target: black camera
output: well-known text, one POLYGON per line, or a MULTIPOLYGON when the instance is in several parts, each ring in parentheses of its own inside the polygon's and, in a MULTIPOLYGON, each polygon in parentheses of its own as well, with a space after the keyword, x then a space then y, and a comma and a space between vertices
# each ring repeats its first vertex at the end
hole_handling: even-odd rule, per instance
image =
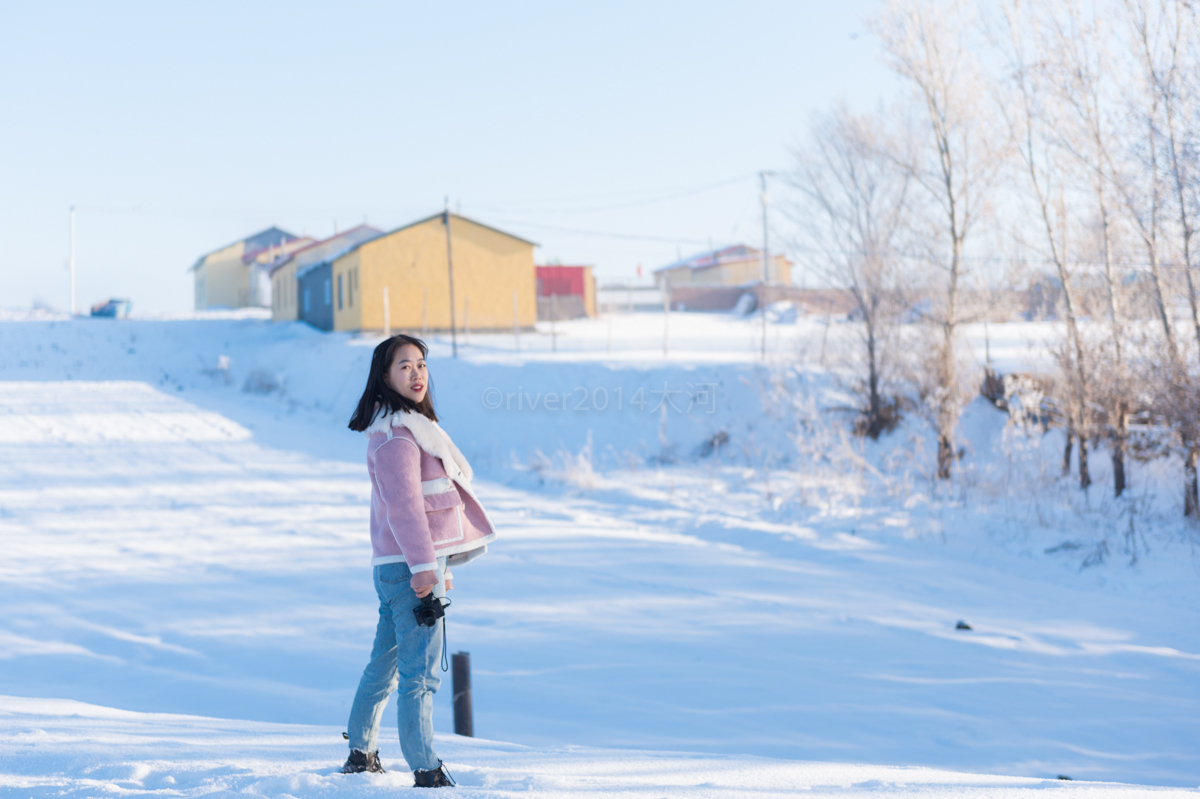
POLYGON ((445 608, 449 603, 448 599, 444 601, 434 596, 432 592, 421 599, 421 604, 411 609, 419 626, 434 627, 438 620, 445 616, 445 608))

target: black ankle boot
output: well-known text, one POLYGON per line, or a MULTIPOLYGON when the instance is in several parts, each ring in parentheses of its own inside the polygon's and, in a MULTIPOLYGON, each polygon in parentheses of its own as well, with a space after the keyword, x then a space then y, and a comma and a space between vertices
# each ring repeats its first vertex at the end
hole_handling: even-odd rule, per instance
POLYGON ((385 773, 378 756, 378 750, 365 753, 356 749, 351 751, 349 756, 342 769, 342 774, 349 774, 365 772, 380 773, 385 773))
POLYGON ((430 788, 439 787, 454 787, 456 784, 445 769, 443 762, 439 760, 439 766, 431 770, 416 770, 413 772, 415 781, 413 787, 426 787, 430 788))

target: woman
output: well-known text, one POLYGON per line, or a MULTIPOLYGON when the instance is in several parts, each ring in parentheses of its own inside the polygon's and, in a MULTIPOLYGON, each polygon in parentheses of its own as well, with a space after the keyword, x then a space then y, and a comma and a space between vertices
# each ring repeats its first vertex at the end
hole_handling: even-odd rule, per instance
POLYGON ((370 521, 374 583, 380 602, 378 624, 370 661, 362 675, 350 714, 348 735, 351 751, 342 773, 384 772, 378 758, 377 738, 381 715, 391 693, 398 688, 398 723, 401 748, 417 787, 438 787, 454 785, 433 749, 432 695, 441 684, 437 666, 442 655, 445 619, 431 627, 419 625, 413 611, 431 593, 439 603, 453 584, 449 566, 465 563, 484 553, 496 532, 471 487, 472 468, 438 423, 431 396, 424 341, 405 335, 390 336, 375 348, 365 389, 348 427, 368 435, 367 464, 372 486, 370 521))

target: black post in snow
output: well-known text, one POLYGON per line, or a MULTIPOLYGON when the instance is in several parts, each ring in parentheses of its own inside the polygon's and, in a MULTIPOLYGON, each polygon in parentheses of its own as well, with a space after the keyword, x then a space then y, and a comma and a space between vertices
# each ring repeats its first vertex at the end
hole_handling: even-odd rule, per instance
POLYGON ((473 717, 470 675, 470 655, 466 652, 457 652, 452 655, 452 676, 453 696, 454 730, 455 734, 469 737, 473 737, 473 717))

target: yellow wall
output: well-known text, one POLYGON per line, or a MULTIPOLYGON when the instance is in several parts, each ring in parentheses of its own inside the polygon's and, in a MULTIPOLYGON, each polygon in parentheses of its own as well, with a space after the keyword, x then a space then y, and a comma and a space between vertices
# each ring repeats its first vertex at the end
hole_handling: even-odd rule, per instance
POLYGON ((662 286, 664 279, 669 279, 672 285, 678 285, 691 282, 692 270, 686 266, 655 273, 656 285, 662 286))
POLYGON ((773 282, 785 285, 792 285, 791 264, 785 256, 779 255, 772 258, 775 262, 775 272, 773 276, 773 282))
POLYGON ((716 265, 697 269, 692 273, 692 283, 717 283, 727 285, 738 285, 761 280, 762 274, 762 261, 760 257, 731 262, 727 261, 716 265))
POLYGON ((583 290, 584 308, 587 315, 592 317, 596 316, 595 297, 595 279, 592 272, 592 267, 586 266, 584 270, 583 290))
POLYGON ((296 269, 295 261, 291 261, 278 269, 272 276, 272 322, 289 321, 298 320, 296 269))
MULTIPOLYGON (((391 329, 417 331, 423 327, 422 308, 427 297, 426 322, 429 330, 448 330, 450 326, 449 293, 445 228, 440 215, 368 242, 333 263, 334 330, 383 330, 383 287, 388 286, 391 329), (340 310, 337 303, 337 276, 342 275, 344 297, 340 310)), ((536 286, 532 244, 450 214, 455 285, 456 327, 461 330, 467 325, 466 312, 469 301, 469 322, 471 330, 512 329, 514 319, 513 294, 517 294, 517 325, 530 328, 536 323, 536 286)))
POLYGON ((244 248, 244 242, 238 242, 219 251, 209 254, 194 272, 196 309, 202 309, 215 306, 238 307, 240 281, 245 282, 241 273, 245 271, 241 261, 244 248))

